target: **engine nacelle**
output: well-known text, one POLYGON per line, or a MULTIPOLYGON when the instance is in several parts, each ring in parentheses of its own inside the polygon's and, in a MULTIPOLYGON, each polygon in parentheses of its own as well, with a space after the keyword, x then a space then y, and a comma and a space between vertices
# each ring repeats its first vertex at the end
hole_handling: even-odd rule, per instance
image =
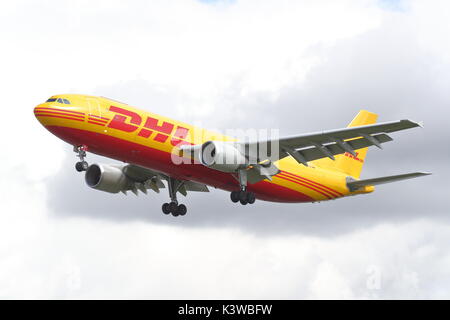
POLYGON ((117 193, 121 191, 126 189, 126 188, 130 182, 126 175, 123 173, 121 164, 120 165, 91 164, 87 170, 85 176, 85 180, 88 186, 95 189, 111 193, 117 193))
POLYGON ((247 162, 246 158, 233 144, 229 142, 215 141, 208 141, 201 145, 201 156, 200 160, 202 164, 213 169, 224 172, 234 172, 240 168, 246 166, 247 162))

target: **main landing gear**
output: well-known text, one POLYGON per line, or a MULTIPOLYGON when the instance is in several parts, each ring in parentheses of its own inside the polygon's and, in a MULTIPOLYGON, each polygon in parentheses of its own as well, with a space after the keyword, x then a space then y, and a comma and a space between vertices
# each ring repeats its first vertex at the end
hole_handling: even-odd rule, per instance
POLYGON ((171 214, 175 217, 179 216, 183 216, 187 213, 187 209, 185 205, 183 204, 178 204, 177 196, 176 194, 179 189, 183 184, 184 182, 169 177, 168 180, 168 184, 169 194, 171 201, 170 203, 164 203, 162 206, 162 210, 165 215, 171 214))
POLYGON ((246 191, 247 181, 247 175, 246 170, 242 169, 238 171, 238 175, 240 187, 240 191, 232 191, 230 195, 231 200, 235 203, 239 202, 243 205, 249 204, 253 204, 255 201, 255 197, 254 193, 246 191))
POLYGON ((74 152, 76 152, 78 157, 79 157, 80 161, 76 163, 75 167, 78 172, 86 171, 88 168, 89 167, 88 162, 85 161, 87 146, 83 145, 81 146, 74 146, 74 152))
POLYGON ((252 204, 256 201, 254 193, 250 192, 248 192, 244 189, 245 190, 236 191, 232 191, 230 195, 231 200, 235 203, 239 202, 243 205, 250 204, 252 204))

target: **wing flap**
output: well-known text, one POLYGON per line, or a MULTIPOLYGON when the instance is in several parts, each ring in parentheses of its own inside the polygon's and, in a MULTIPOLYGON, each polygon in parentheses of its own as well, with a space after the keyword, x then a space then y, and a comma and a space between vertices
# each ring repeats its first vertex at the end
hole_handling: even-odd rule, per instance
MULTIPOLYGON (((299 155, 304 159, 295 159, 299 162, 305 164, 304 162, 307 162, 319 159, 324 157, 324 152, 317 147, 312 147, 314 148, 309 148, 297 150, 289 152, 289 151, 279 157, 283 158, 292 152, 294 153, 293 157, 295 158, 299 155)), ((345 141, 348 146, 353 150, 358 150, 375 144, 364 137, 361 138, 357 138, 349 141, 345 141)), ((342 146, 338 143, 331 143, 333 144, 323 145, 330 154, 336 155, 348 152, 350 153, 348 149, 342 146)), ((386 134, 378 134, 372 136, 379 144, 384 143, 394 140, 386 134)))
POLYGON ((204 192, 209 192, 209 191, 208 187, 204 184, 199 183, 192 181, 188 180, 184 182, 184 185, 187 191, 204 192))
POLYGON ((334 139, 339 139, 344 140, 351 139, 365 135, 370 135, 382 133, 389 133, 421 126, 421 124, 410 120, 397 120, 399 121, 394 121, 362 126, 351 127, 320 132, 284 138, 280 139, 280 145, 283 145, 297 148, 310 146, 315 143, 322 144, 334 142, 334 139))
POLYGON ((422 124, 409 120, 400 120, 388 122, 344 128, 294 136, 276 139, 247 142, 232 142, 240 146, 246 155, 253 152, 259 152, 260 149, 267 151, 268 158, 264 159, 258 156, 258 161, 262 161, 267 160, 276 161, 285 157, 290 154, 300 163, 307 164, 307 162, 327 157, 333 159, 334 155, 348 152, 354 155, 352 151, 374 145, 381 148, 381 144, 393 140, 386 134, 393 132, 422 126, 422 124), (293 152, 301 150, 294 155, 293 152))

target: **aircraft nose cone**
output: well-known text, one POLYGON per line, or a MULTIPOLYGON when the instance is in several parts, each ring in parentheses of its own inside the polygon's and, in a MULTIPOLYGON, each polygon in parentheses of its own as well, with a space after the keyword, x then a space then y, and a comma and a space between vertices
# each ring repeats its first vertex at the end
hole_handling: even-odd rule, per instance
POLYGON ((42 113, 43 109, 42 110, 43 106, 44 105, 40 104, 36 106, 33 111, 36 118, 41 122, 39 116, 42 113))

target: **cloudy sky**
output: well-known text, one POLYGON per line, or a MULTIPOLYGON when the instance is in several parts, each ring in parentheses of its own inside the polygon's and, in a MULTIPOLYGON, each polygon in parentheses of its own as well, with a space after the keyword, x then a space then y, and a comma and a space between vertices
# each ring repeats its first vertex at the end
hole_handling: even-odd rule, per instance
MULTIPOLYGON (((0 84, 4 114, 1 132, 0 227, 0 298, 274 298, 299 299, 319 298, 450 298, 450 254, 449 151, 450 5, 447 1, 346 0, 338 1, 195 0, 149 1, 73 1, 4 1, 0 3, 0 84), (208 194, 193 194, 182 201, 190 208, 186 217, 163 216, 160 207, 169 197, 164 193, 138 197, 107 194, 87 188, 82 175, 74 171, 75 156, 69 146, 46 131, 34 118, 32 108, 55 93, 83 93, 110 97, 163 115, 213 129, 279 128, 282 135, 344 127, 362 107, 379 114, 380 122, 408 118, 424 122, 426 128, 397 133, 383 151, 371 148, 361 177, 365 178, 415 171, 432 171, 432 176, 378 187, 373 194, 317 204, 273 204, 259 201, 250 207, 232 205, 228 193, 216 190, 208 194)), ((89 155, 88 161, 112 161, 89 155)))

